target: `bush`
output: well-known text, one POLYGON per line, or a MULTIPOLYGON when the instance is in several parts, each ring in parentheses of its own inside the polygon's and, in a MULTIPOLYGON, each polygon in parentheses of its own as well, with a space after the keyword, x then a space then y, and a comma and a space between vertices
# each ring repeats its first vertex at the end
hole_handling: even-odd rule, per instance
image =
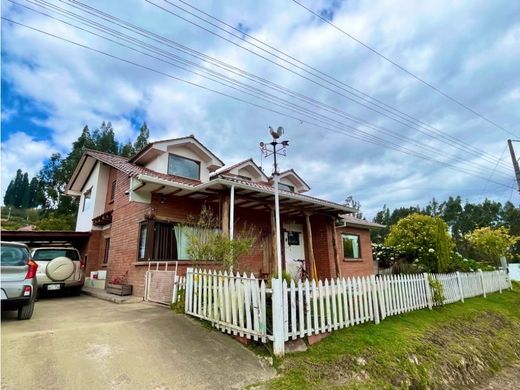
POLYGON ((441 218, 418 214, 412 214, 400 220, 397 224, 391 227, 389 234, 385 240, 385 246, 395 247, 398 251, 402 252, 408 263, 416 264, 416 266, 429 272, 444 272, 448 269, 452 252, 454 248, 454 243, 448 232, 448 228, 446 224, 441 218))

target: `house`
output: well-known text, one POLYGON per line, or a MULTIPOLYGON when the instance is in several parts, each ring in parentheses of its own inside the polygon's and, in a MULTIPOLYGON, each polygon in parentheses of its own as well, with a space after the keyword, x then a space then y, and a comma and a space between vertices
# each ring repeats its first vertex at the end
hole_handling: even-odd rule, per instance
MULTIPOLYGON (((129 283, 134 285, 134 295, 144 295, 144 276, 150 262, 167 261, 174 265, 178 260, 178 271, 181 275, 193 264, 186 251, 186 223, 191 216, 197 216, 204 205, 211 208, 218 218, 223 233, 231 237, 246 224, 258 230, 258 239, 249 253, 240 257, 237 271, 251 273, 266 279, 276 268, 276 254, 274 192, 272 179, 251 159, 228 166, 208 148, 193 136, 152 142, 130 159, 94 150, 85 150, 67 186, 67 194, 80 198, 76 231, 90 232, 90 238, 84 253, 88 271, 107 269, 109 279, 126 276, 129 283)), ((356 211, 350 207, 307 195, 310 187, 293 169, 280 173, 280 207, 282 234, 281 248, 285 270, 295 276, 301 269, 302 259, 307 270, 314 266, 320 278, 373 274, 369 226, 349 224, 337 228, 338 217, 356 211), (360 256, 351 260, 344 252, 345 245, 360 256), (354 240, 347 233, 358 234, 358 241, 354 240)))

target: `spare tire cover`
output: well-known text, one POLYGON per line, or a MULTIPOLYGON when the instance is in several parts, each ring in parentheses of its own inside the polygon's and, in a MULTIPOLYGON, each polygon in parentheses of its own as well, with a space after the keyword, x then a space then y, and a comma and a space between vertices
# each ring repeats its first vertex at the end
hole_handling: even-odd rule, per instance
POLYGON ((70 277, 74 272, 75 266, 72 260, 66 257, 57 257, 48 263, 46 269, 46 273, 49 278, 54 281, 63 281, 70 277))

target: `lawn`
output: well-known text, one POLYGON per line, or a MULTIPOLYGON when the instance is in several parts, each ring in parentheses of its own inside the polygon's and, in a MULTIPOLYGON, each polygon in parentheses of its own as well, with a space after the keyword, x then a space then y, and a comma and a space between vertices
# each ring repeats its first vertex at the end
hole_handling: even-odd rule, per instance
POLYGON ((268 388, 276 389, 375 388, 466 388, 492 375, 504 367, 520 359, 520 284, 514 284, 514 291, 490 294, 487 298, 472 298, 463 303, 451 304, 431 311, 427 309, 387 318, 378 325, 366 324, 333 332, 329 337, 311 347, 306 352, 289 355, 277 362, 279 375, 267 384, 268 388))

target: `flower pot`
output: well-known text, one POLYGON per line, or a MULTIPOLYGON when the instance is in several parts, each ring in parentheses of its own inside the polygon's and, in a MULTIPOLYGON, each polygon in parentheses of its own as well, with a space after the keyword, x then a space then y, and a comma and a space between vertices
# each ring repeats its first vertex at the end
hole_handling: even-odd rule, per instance
POLYGON ((113 294, 121 296, 132 295, 132 285, 126 284, 113 284, 109 283, 106 285, 106 289, 107 293, 113 294))

